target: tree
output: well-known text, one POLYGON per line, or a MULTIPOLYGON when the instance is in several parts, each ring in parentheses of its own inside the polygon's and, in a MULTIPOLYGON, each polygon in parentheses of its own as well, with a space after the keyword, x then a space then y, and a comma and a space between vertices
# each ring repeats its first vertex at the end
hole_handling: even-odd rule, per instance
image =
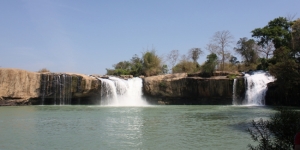
POLYGON ((142 75, 143 67, 143 60, 141 58, 140 59, 136 53, 131 59, 130 61, 131 63, 131 72, 130 74, 134 76, 138 76, 142 75))
POLYGON ((203 75, 208 77, 212 76, 214 71, 217 64, 217 55, 214 53, 209 54, 211 55, 207 55, 207 59, 206 61, 202 67, 202 73, 205 74, 203 75))
POLYGON ((273 54, 274 49, 275 51, 274 44, 273 43, 269 41, 266 45, 262 46, 259 46, 258 49, 259 52, 265 54, 265 58, 268 59, 270 55, 271 57, 273 54))
POLYGON ((143 53, 143 72, 145 76, 149 76, 156 75, 160 74, 162 72, 161 61, 162 61, 160 57, 157 56, 155 50, 151 50, 153 51, 147 51, 143 53))
POLYGON ((293 22, 292 29, 292 47, 294 51, 295 56, 298 57, 298 61, 300 61, 299 59, 300 57, 300 19, 297 19, 297 20, 293 22))
POLYGON ((259 57, 258 54, 258 47, 253 39, 249 39, 249 41, 245 36, 244 38, 240 38, 240 39, 237 43, 237 47, 234 48, 236 52, 240 54, 244 59, 244 63, 245 62, 247 66, 248 65, 252 63, 256 63, 259 57))
POLYGON ((233 56, 231 56, 229 62, 234 65, 238 63, 239 63, 239 60, 238 62, 237 57, 233 56))
POLYGON ((267 26, 266 26, 262 28, 257 28, 252 31, 252 37, 259 39, 258 42, 258 44, 264 47, 271 41, 274 45, 276 49, 277 48, 284 46, 291 47, 291 42, 290 44, 291 38, 291 22, 289 22, 286 18, 282 17, 278 17, 280 18, 275 18, 275 19, 270 21, 267 26))
POLYGON ((114 65, 113 65, 115 69, 124 69, 127 70, 125 69, 129 70, 131 65, 129 61, 122 61, 118 63, 114 65))
POLYGON ((229 53, 228 49, 233 42, 233 37, 229 31, 225 30, 226 31, 219 31, 215 33, 211 40, 210 44, 207 45, 207 49, 212 53, 214 53, 220 56, 221 58, 221 70, 224 71, 224 67, 226 56, 230 56, 230 51, 229 53))
POLYGON ((177 50, 172 50, 167 56, 167 60, 169 61, 171 65, 171 69, 174 67, 177 62, 179 55, 179 51, 177 50))
POLYGON ((175 73, 194 73, 198 71, 200 66, 198 64, 191 61, 190 60, 186 55, 182 55, 180 62, 172 68, 172 72, 175 73))
POLYGON ((203 52, 200 48, 194 48, 190 49, 188 53, 188 57, 192 59, 195 64, 199 58, 200 55, 204 53, 203 52))

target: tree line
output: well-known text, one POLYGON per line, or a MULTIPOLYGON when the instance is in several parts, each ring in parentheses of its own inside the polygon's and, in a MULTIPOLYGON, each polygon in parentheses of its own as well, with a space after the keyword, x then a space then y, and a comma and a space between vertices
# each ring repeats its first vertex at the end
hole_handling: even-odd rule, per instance
POLYGON ((199 64, 198 60, 205 52, 200 48, 190 48, 187 54, 180 55, 178 50, 171 50, 166 56, 158 56, 154 48, 143 52, 141 57, 135 54, 129 61, 121 61, 114 65, 113 64, 113 69, 107 69, 107 75, 113 75, 130 74, 136 76, 144 75, 145 76, 150 76, 169 73, 183 73, 181 72, 191 73, 202 72, 210 74, 215 70, 224 71, 244 71, 260 69, 261 70, 268 70, 272 75, 276 77, 276 83, 280 85, 286 85, 279 91, 285 91, 284 95, 286 99, 290 97, 292 93, 298 93, 295 96, 299 97, 299 88, 293 88, 295 87, 299 87, 300 79, 299 73, 300 51, 300 19, 292 20, 285 17, 278 17, 268 22, 266 26, 252 30, 252 38, 242 37, 236 43, 230 32, 226 30, 217 32, 211 37, 211 41, 207 44, 205 48, 209 53, 206 57, 207 59, 203 64, 199 64), (237 60, 237 57, 233 55, 233 53, 240 56, 241 60, 237 60))

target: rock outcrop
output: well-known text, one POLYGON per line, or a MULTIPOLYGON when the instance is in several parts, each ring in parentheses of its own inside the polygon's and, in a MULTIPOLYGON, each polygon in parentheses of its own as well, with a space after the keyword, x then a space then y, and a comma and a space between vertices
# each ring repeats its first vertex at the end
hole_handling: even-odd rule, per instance
MULTIPOLYGON (((163 75, 148 77, 144 78, 143 86, 144 94, 151 98, 152 103, 163 104, 213 104, 213 105, 217 104, 228 105, 226 104, 232 105, 233 87, 233 80, 226 78, 226 76, 213 77, 209 78, 193 77, 187 77, 187 74, 183 73, 181 74, 177 74, 163 75)), ((244 91, 238 91, 242 93, 244 91)))
POLYGON ((15 99, 28 98, 36 98, 40 95, 38 90, 40 86, 40 75, 39 73, 35 73, 22 70, 14 69, 5 69, 1 68, 0 71, 0 96, 4 97, 17 98, 15 99))
POLYGON ((96 78, 85 75, 80 74, 64 73, 38 73, 17 69, 12 69, 0 68, 0 105, 19 105, 42 104, 72 104, 76 103, 85 104, 90 104, 97 103, 97 100, 99 100, 101 88, 101 81, 97 80, 96 78))

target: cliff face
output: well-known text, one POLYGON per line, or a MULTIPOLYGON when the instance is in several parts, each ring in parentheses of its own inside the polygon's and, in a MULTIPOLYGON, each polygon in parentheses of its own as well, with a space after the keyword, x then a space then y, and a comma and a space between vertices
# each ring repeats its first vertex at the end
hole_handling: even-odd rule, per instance
MULTIPOLYGON (((152 98, 152 103, 173 104, 225 104, 232 105, 233 87, 233 80, 225 77, 204 78, 198 77, 189 77, 185 74, 174 74, 172 75, 164 75, 144 78, 143 86, 144 90, 144 94, 152 98)), ((242 91, 239 92, 242 93, 242 91)))
POLYGON ((91 104, 96 103, 95 99, 99 100, 101 88, 101 81, 97 80, 96 78, 84 75, 78 74, 74 74, 66 73, 62 74, 54 73, 43 73, 43 74, 16 69, 10 69, 0 68, 0 105, 17 105, 40 104, 71 104, 75 103, 86 104, 91 104))
POLYGON ((40 75, 37 73, 28 72, 23 70, 9 69, 0 69, 0 95, 3 97, 23 98, 36 98, 40 95, 38 90, 40 85, 40 75))
POLYGON ((7 69, 1 68, 0 71, 0 104, 9 105, 12 103, 11 99, 15 99, 18 101, 14 101, 18 104, 25 104, 29 103, 28 99, 32 98, 36 98, 39 97, 40 77, 39 73, 34 73, 22 70, 14 69, 7 69))

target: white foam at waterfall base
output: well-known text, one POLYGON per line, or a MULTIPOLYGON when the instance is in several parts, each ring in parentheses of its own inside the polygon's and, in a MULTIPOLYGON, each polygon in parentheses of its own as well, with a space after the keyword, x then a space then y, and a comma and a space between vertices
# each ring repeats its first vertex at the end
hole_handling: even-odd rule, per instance
POLYGON ((249 105, 257 105, 262 106, 260 105, 265 105, 265 96, 267 89, 267 84, 270 82, 272 82, 276 79, 267 72, 263 71, 255 71, 250 74, 245 74, 245 82, 247 87, 246 88, 246 92, 244 104, 249 105))
POLYGON ((109 79, 100 79, 102 82, 101 96, 100 105, 117 106, 144 106, 148 105, 144 98, 143 99, 142 86, 142 79, 138 78, 133 78, 126 80, 114 77, 109 77, 109 79))

